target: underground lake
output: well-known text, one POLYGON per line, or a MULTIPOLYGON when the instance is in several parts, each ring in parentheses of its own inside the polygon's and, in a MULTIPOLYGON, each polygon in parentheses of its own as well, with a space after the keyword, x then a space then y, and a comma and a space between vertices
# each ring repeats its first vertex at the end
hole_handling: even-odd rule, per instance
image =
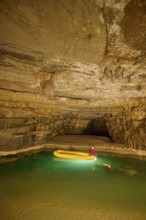
POLYGON ((30 220, 48 220, 68 220, 66 219, 75 220, 89 219, 112 220, 116 219, 127 220, 146 220, 146 160, 143 159, 118 156, 100 153, 94 161, 62 159, 61 160, 53 156, 53 151, 43 151, 41 152, 10 157, 5 158, 5 162, 1 157, 0 170, 0 211, 1 219, 6 220, 13 220, 17 219, 30 220), (102 165, 105 164, 109 164, 112 168, 110 169, 102 165))

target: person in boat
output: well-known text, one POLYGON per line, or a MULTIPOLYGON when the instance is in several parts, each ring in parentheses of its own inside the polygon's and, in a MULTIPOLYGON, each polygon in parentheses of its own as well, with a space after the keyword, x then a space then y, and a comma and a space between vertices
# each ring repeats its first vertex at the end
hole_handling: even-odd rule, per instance
POLYGON ((90 154, 95 156, 95 151, 94 147, 91 147, 91 151, 90 154))

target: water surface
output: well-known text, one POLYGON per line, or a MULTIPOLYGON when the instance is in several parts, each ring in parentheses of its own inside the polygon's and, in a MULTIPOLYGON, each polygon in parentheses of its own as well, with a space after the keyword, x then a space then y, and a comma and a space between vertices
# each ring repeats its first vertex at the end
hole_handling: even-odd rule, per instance
POLYGON ((0 211, 1 219, 6 220, 58 220, 81 220, 85 219, 115 220, 119 219, 124 220, 146 220, 146 161, 132 158, 123 157, 117 157, 110 155, 99 154, 96 161, 82 161, 60 160, 53 157, 52 152, 41 152, 36 154, 21 156, 17 160, 4 163, 0 163, 0 211), (109 170, 102 165, 106 163, 110 164, 113 169, 109 170))

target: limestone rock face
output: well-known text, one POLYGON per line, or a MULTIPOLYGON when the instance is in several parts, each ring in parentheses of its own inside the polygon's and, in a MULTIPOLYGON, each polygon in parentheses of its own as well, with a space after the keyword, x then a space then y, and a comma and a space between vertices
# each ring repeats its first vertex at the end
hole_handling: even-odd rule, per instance
POLYGON ((13 1, 5 0, 0 2, 0 19, 1 21, 0 26, 1 30, 0 41, 17 45, 47 54, 49 59, 50 58, 58 56, 62 58, 62 60, 69 59, 81 61, 98 63, 102 60, 104 55, 106 42, 106 28, 101 9, 98 5, 95 0, 89 0, 80 1, 68 0, 70 1, 60 0, 43 0, 41 1, 37 0, 33 1, 31 0, 13 1))
POLYGON ((94 0, 88 1, 74 0, 49 0, 35 1, 27 0, 23 1, 15 0, 4 0, 0 2, 0 65, 0 151, 6 151, 24 148, 45 143, 52 137, 61 134, 89 134, 109 136, 113 141, 124 144, 129 148, 145 150, 146 146, 146 37, 146 6, 145 1, 131 0, 132 1, 124 0, 119 1, 113 0, 94 0))

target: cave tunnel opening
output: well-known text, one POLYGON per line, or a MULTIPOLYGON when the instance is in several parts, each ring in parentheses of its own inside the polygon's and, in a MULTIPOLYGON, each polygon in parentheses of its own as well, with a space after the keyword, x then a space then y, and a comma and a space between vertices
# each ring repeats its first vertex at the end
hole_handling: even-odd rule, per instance
POLYGON ((86 135, 92 135, 99 136, 103 136, 107 137, 111 139, 110 134, 109 136, 108 128, 107 128, 105 120, 102 118, 99 118, 95 119, 91 119, 88 123, 86 129, 83 130, 83 134, 86 135))

